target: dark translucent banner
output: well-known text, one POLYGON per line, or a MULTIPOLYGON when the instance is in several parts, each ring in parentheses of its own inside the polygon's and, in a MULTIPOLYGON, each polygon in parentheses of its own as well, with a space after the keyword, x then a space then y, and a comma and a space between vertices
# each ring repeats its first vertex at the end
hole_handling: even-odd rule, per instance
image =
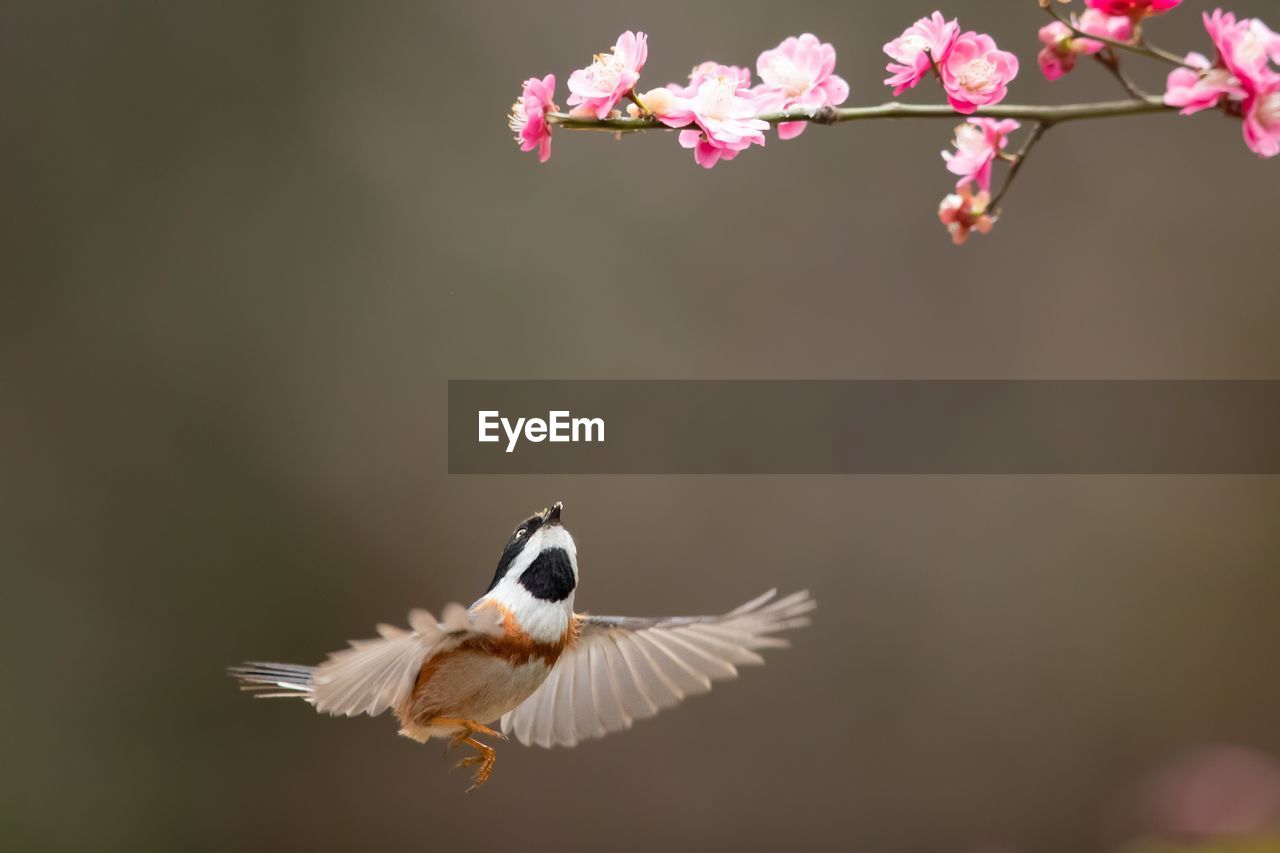
POLYGON ((1280 381, 465 381, 449 382, 449 471, 457 474, 1280 474, 1280 381))

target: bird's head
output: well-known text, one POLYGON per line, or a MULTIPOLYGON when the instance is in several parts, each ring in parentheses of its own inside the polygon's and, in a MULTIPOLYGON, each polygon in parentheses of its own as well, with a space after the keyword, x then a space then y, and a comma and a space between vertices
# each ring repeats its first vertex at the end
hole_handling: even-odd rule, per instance
POLYGON ((558 502, 551 507, 529 517, 517 526, 506 543, 487 593, 515 603, 529 596, 540 601, 562 602, 570 599, 577 584, 578 572, 574 540, 561 523, 562 504, 558 502))

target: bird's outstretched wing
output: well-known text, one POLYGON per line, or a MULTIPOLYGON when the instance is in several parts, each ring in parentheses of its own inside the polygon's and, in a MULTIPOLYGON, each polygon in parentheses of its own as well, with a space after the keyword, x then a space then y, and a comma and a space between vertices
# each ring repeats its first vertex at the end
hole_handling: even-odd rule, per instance
POLYGON ((776 590, 772 590, 726 614, 715 616, 652 618, 580 616, 578 639, 562 654, 545 682, 522 704, 501 718, 501 728, 525 744, 573 746, 582 740, 629 728, 634 720, 647 718, 693 694, 709 691, 712 681, 736 677, 736 665, 764 663, 756 650, 788 645, 773 633, 809 624, 806 616, 816 605, 805 590, 775 600, 776 590))
POLYGON ((351 716, 366 714, 374 716, 396 706, 411 694, 419 670, 428 657, 455 647, 470 638, 481 635, 499 636, 502 632, 500 613, 492 609, 470 611, 457 603, 444 607, 440 621, 424 610, 416 609, 409 613, 410 631, 384 624, 377 626, 378 639, 350 641, 350 648, 332 653, 325 662, 315 667, 285 664, 253 662, 229 668, 229 674, 238 679, 244 689, 264 698, 289 697, 304 698, 320 713, 351 716))

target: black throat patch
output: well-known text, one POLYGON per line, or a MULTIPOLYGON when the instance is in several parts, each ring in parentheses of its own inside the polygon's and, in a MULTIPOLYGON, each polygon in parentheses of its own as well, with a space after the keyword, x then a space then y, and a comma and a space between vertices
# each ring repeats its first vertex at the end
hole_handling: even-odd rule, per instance
POLYGON ((565 600, 574 590, 576 583, 573 571, 567 551, 561 548, 551 548, 542 552, 520 576, 519 582, 530 594, 539 599, 556 602, 565 600))

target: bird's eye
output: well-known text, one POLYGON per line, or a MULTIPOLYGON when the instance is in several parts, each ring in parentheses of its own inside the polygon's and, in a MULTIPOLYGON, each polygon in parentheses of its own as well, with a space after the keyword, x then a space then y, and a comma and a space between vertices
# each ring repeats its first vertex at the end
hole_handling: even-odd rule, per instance
POLYGON ((516 530, 514 534, 514 539, 518 540, 522 538, 528 532, 526 528, 522 527, 516 530))

